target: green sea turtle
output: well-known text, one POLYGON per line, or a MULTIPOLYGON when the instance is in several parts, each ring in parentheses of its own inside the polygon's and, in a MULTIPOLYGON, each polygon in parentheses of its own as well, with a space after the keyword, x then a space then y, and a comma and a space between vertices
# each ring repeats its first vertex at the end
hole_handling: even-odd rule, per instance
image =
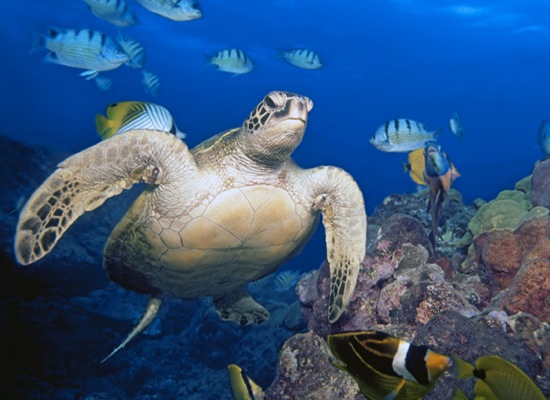
POLYGON ((326 234, 327 258, 330 264, 330 291, 328 318, 332 323, 340 317, 354 290, 359 269, 365 253, 366 235, 366 215, 362 193, 353 178, 340 168, 328 166, 302 170, 291 158, 291 154, 301 142, 313 103, 309 98, 288 92, 272 91, 256 106, 242 126, 221 133, 189 150, 185 143, 170 133, 147 130, 132 130, 112 137, 68 158, 33 194, 21 212, 15 239, 15 254, 20 264, 29 264, 45 256, 74 221, 85 212, 94 210, 109 198, 140 182, 145 182, 147 186, 112 232, 104 248, 104 268, 110 279, 125 288, 152 296, 141 320, 117 350, 151 323, 159 309, 163 295, 185 298, 212 296, 217 313, 224 320, 231 320, 242 325, 262 322, 269 318, 269 312, 246 293, 246 284, 269 274, 297 253, 311 237, 321 214, 326 234))

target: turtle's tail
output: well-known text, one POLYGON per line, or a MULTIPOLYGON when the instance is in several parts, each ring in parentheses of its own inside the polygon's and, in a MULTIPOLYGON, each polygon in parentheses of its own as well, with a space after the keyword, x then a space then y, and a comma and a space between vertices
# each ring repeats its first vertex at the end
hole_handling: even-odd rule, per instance
POLYGON ((112 351, 108 356, 104 358, 101 362, 102 363, 106 361, 117 352, 121 349, 125 347, 131 340, 143 331, 151 324, 158 314, 162 301, 162 296, 152 296, 149 301, 145 310, 140 320, 128 335, 123 342, 112 351))

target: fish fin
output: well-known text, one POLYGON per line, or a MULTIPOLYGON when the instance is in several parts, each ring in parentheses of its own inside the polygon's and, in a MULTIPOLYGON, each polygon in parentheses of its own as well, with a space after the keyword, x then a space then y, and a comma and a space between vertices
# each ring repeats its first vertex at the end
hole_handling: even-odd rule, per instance
POLYGON ((120 345, 115 348, 110 354, 101 361, 101 363, 105 362, 117 352, 123 348, 135 337, 143 331, 151 324, 158 314, 160 307, 162 303, 162 297, 156 296, 152 296, 149 301, 145 310, 140 320, 120 345))
POLYGON ((99 135, 101 136, 102 140, 106 139, 113 136, 118 129, 119 125, 116 121, 112 121, 105 117, 97 113, 95 119, 96 124, 96 128, 99 135))
POLYGON ((85 77, 86 80, 90 80, 96 78, 99 73, 98 71, 94 70, 87 70, 83 72, 78 75, 81 76, 85 77))
POLYGON ((474 388, 475 398, 474 400, 499 400, 499 399, 494 393, 491 389, 489 385, 482 380, 478 379, 474 388))
POLYGON ((46 49, 46 39, 43 35, 38 32, 31 26, 29 26, 29 29, 32 37, 31 41, 31 47, 28 54, 32 54, 46 49))
POLYGON ((456 387, 455 389, 455 393, 452 399, 453 400, 468 400, 468 399, 465 394, 464 394, 460 388, 456 387))
POLYGON ((178 138, 183 140, 187 135, 184 133, 178 130, 177 130, 175 134, 178 138))
POLYGON ((265 396, 262 388, 258 385, 236 364, 230 364, 228 367, 233 396, 235 400, 263 400, 265 396))
POLYGON ((436 130, 433 135, 433 138, 436 139, 442 131, 444 129, 440 128, 436 130))
POLYGON ((49 53, 45 55, 42 61, 45 62, 56 64, 60 64, 59 60, 56 53, 54 52, 49 52, 49 53))
POLYGON ((474 376, 473 374, 475 369, 475 367, 461 358, 455 355, 456 356, 452 356, 453 362, 456 365, 457 373, 458 378, 462 379, 466 378, 470 378, 474 376))

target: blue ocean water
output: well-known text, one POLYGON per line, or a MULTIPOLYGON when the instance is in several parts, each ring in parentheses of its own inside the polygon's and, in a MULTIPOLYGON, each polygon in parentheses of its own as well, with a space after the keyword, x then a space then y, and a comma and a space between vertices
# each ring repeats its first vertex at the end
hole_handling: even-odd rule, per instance
MULTIPOLYGON (((294 157, 303 168, 329 164, 343 168, 353 175, 364 192, 368 214, 389 194, 416 191, 416 186, 403 171, 406 153, 382 153, 367 142, 378 126, 393 118, 408 118, 424 122, 432 130, 443 128, 439 141, 462 175, 453 186, 462 193, 467 204, 479 197, 488 200, 529 174, 541 154, 535 138, 541 119, 550 117, 548 105, 550 21, 550 4, 545 1, 427 1, 423 0, 347 1, 280 0, 268 2, 237 0, 201 0, 203 19, 179 23, 154 15, 133 1, 129 3, 140 20, 140 25, 121 29, 91 14, 82 0, 28 0, 24 2, 3 2, 0 6, 0 47, 3 60, 0 64, 0 113, 3 123, 0 133, 29 145, 76 152, 99 142, 93 119, 110 103, 129 100, 152 101, 169 109, 190 147, 221 131, 240 125, 260 99, 271 90, 284 90, 307 95, 314 103, 306 134, 294 157), (33 31, 43 33, 51 26, 62 28, 92 28, 116 37, 119 31, 143 44, 147 52, 146 68, 158 75, 162 86, 157 98, 144 93, 139 72, 124 66, 103 75, 113 80, 112 90, 104 92, 80 76, 77 69, 41 62, 44 52, 30 54, 33 31), (205 55, 234 46, 245 50, 256 63, 252 73, 234 77, 205 64, 205 55), (325 66, 315 71, 299 69, 276 57, 277 49, 306 48, 319 53, 325 66), (448 119, 454 111, 460 112, 467 133, 461 142, 449 131, 448 119)), ((289 268, 315 269, 324 259, 324 238, 321 229, 300 255, 289 263, 289 268)))

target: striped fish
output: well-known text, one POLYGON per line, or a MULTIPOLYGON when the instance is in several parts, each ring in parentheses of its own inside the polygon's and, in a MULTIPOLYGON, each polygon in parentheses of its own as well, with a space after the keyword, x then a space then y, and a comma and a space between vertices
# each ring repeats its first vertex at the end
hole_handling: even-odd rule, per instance
POLYGON ((209 63, 217 66, 218 70, 238 75, 248 73, 253 69, 254 65, 252 61, 244 51, 240 49, 226 49, 217 52, 208 59, 209 63))
POLYGON ((145 57, 146 55, 144 47, 139 43, 129 38, 124 36, 120 32, 117 41, 125 52, 130 56, 130 60, 124 64, 135 69, 143 68, 145 61, 145 57))
POLYGON ((128 6, 128 4, 123 0, 83 0, 88 6, 90 10, 94 15, 120 27, 126 27, 139 24, 139 20, 128 6))
POLYGON ((151 72, 146 70, 142 70, 142 82, 145 92, 150 95, 155 97, 159 94, 160 88, 160 80, 157 75, 151 72))
POLYGON ((291 64, 297 67, 305 69, 318 69, 323 66, 320 59, 319 55, 314 52, 310 50, 304 49, 293 49, 285 51, 283 50, 279 51, 279 56, 287 61, 291 64))
POLYGON ((98 72, 110 70, 117 68, 130 59, 116 40, 100 32, 88 29, 77 30, 73 29, 64 29, 50 28, 46 35, 38 35, 32 50, 34 51, 47 49, 51 52, 44 59, 44 61, 76 68, 85 69, 81 76, 86 76, 86 79, 92 79, 96 77, 98 72))
POLYGON ((441 130, 433 132, 428 132, 426 125, 407 119, 395 119, 387 122, 376 130, 370 141, 373 146, 382 151, 389 152, 409 152, 424 147, 426 142, 435 140, 439 134, 441 130))
POLYGON ((178 138, 183 139, 186 135, 179 131, 169 111, 162 106, 151 103, 132 101, 110 104, 106 110, 106 117, 99 114, 96 115, 96 127, 99 134, 103 140, 126 131, 136 129, 151 129, 169 132, 177 136, 178 138))
POLYGON ((363 394, 370 400, 379 400, 399 398, 401 400, 415 400, 420 398, 430 391, 442 373, 452 365, 451 358, 432 351, 425 346, 417 346, 400 339, 379 331, 361 331, 328 335, 327 340, 330 351, 338 361, 335 366, 352 376, 358 384, 363 394))
POLYGON ((112 85, 112 80, 108 78, 98 75, 95 78, 95 82, 98 88, 103 91, 107 91, 111 89, 112 85))
POLYGON ((137 2, 150 11, 166 18, 176 21, 187 21, 200 18, 202 17, 200 6, 197 0, 136 0, 137 2))
POLYGON ((286 291, 295 286, 302 274, 298 271, 287 270, 280 273, 276 276, 274 286, 275 291, 282 292, 286 291))

